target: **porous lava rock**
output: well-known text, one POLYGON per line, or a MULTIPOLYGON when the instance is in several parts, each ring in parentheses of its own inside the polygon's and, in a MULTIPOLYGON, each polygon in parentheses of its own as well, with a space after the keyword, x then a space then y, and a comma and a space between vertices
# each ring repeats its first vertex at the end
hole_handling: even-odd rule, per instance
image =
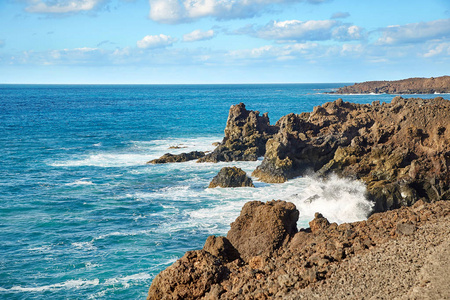
POLYGON ((254 256, 263 255, 268 255, 288 241, 297 231, 296 223, 300 214, 293 203, 277 200, 273 200, 265 203, 258 201, 247 202, 242 208, 240 216, 233 222, 226 238, 235 246, 244 260, 254 256))
POLYGON ((219 172, 212 180, 209 185, 209 188, 222 187, 222 188, 233 187, 254 187, 254 185, 251 178, 246 175, 246 172, 239 168, 235 167, 223 167, 219 172))
MULTIPOLYGON (((209 237, 203 250, 189 251, 182 258, 155 277, 149 291, 148 299, 310 299, 317 295, 317 291, 310 291, 311 286, 316 289, 327 285, 328 280, 334 283, 321 293, 335 299, 342 299, 342 293, 351 291, 354 286, 371 288, 367 292, 363 289, 349 298, 355 299, 372 298, 390 299, 393 292, 400 296, 411 291, 415 283, 409 277, 398 274, 402 268, 418 277, 420 269, 424 264, 417 259, 432 257, 434 249, 439 250, 433 261, 445 263, 441 258, 448 258, 440 245, 448 244, 450 231, 450 201, 438 201, 429 203, 419 200, 414 205, 386 212, 374 214, 364 221, 339 224, 331 223, 318 212, 308 228, 296 232, 295 223, 298 213, 293 204, 284 201, 250 202, 242 208, 241 214, 232 225, 227 238, 209 237), (230 253, 237 253, 229 246, 225 246, 227 239, 239 251, 243 260, 235 256, 230 259, 230 253), (443 223, 442 230, 434 232, 425 228, 434 228, 443 223), (339 277, 335 280, 335 273, 345 277, 344 283, 339 277), (393 264, 401 269, 390 270, 393 264), (374 280, 368 284, 367 275, 374 280), (339 273, 342 268, 346 270, 344 275, 339 273), (377 267, 382 267, 384 271, 377 271, 377 267), (346 288, 345 281, 352 285, 346 288), (381 261, 386 265, 378 265, 381 261), (384 252, 388 252, 385 259, 384 252)), ((445 283, 439 287, 439 294, 450 292, 444 280, 434 282, 434 284, 445 283)), ((418 281, 417 286, 426 287, 418 281)), ((448 259, 444 266, 450 266, 448 259)))
POLYGON ((173 154, 167 153, 160 157, 160 158, 149 161, 148 164, 162 164, 166 163, 183 162, 194 160, 201 158, 205 156, 205 152, 199 151, 194 151, 187 153, 183 153, 175 155, 173 154))
POLYGON ((450 93, 450 76, 441 76, 443 77, 419 78, 412 78, 394 81, 371 81, 360 83, 356 83, 351 86, 345 86, 332 93, 341 94, 425 94, 446 93, 450 93))
POLYGON ((278 129, 274 126, 270 125, 268 114, 266 113, 260 116, 258 111, 247 110, 244 103, 231 106, 225 130, 225 136, 223 140, 214 151, 208 154, 204 157, 198 160, 198 162, 240 161, 255 161, 259 157, 264 155, 266 142, 278 129))
POLYGON ((275 183, 284 181, 314 171, 323 176, 335 173, 341 176, 362 180, 367 186, 369 198, 375 202, 374 211, 378 212, 410 205, 422 198, 428 201, 450 200, 450 101, 438 97, 431 99, 412 98, 407 99, 397 96, 389 103, 356 104, 345 102, 341 99, 315 107, 312 113, 290 114, 281 118, 276 125, 279 129, 278 133, 268 140, 264 160, 252 174, 262 181, 275 183))

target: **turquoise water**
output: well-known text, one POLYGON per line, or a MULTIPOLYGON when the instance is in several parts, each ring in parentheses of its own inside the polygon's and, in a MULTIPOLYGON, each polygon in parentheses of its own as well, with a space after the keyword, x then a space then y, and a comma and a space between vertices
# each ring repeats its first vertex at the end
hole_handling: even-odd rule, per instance
MULTIPOLYGON (((363 196, 364 186, 337 178, 325 183, 310 177, 296 179, 284 184, 273 185, 256 182, 256 189, 207 189, 210 180, 225 165, 237 165, 250 173, 260 162, 219 163, 198 164, 194 162, 164 165, 148 165, 144 163, 167 152, 178 153, 196 150, 213 150, 212 142, 221 141, 230 105, 242 102, 250 109, 268 113, 272 123, 290 112, 299 113, 312 110, 313 106, 335 100, 338 96, 321 94, 344 84, 293 84, 289 85, 162 85, 158 86, 20 85, 0 85, 0 160, 2 164, 0 171, 0 298, 9 299, 135 299, 145 298, 153 277, 189 250, 201 248, 207 236, 213 234, 224 235, 246 201, 280 199, 294 201, 301 212, 299 227, 305 226, 318 209, 333 221, 341 222, 362 219, 370 208, 363 196), (169 146, 180 146, 185 148, 169 150, 169 146)), ((346 95, 341 97, 346 101, 369 103, 375 100, 390 102, 392 95, 346 95)))

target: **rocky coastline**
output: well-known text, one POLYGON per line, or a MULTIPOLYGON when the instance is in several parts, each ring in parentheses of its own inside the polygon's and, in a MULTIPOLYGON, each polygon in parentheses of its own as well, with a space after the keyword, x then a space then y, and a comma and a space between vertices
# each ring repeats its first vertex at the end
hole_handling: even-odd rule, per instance
POLYGON ((330 93, 339 94, 431 94, 450 93, 450 76, 440 76, 442 77, 420 78, 412 78, 394 81, 369 81, 361 83, 356 83, 351 86, 346 86, 338 89, 338 90, 330 93))
MULTIPOLYGON (((367 187, 367 196, 375 204, 372 214, 366 221, 341 224, 331 223, 318 212, 306 230, 297 228, 298 211, 294 204, 280 200, 264 203, 256 201, 246 203, 226 237, 209 236, 202 250, 189 251, 178 261, 155 277, 149 291, 148 299, 357 299, 373 297, 383 299, 416 299, 420 292, 450 297, 449 288, 429 266, 430 262, 449 268, 448 251, 450 225, 450 186, 450 101, 439 97, 432 99, 411 98, 407 99, 397 96, 390 103, 354 104, 339 99, 314 108, 313 112, 283 116, 275 125, 270 125, 268 115, 246 109, 243 103, 231 107, 223 140, 214 151, 198 159, 198 163, 205 162, 252 160, 264 155, 263 161, 251 175, 264 182, 278 183, 313 172, 323 177, 335 174, 364 182, 367 187), (381 272, 390 265, 409 270, 397 281, 395 272, 381 272), (365 278, 394 281, 385 289, 377 288, 377 282, 366 283, 365 278)), ((228 171, 217 175, 226 183, 228 171)))

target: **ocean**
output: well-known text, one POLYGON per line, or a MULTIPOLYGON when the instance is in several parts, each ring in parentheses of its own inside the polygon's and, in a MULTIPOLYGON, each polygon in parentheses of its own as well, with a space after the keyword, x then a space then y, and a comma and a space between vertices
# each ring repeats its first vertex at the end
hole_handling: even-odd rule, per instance
POLYGON ((201 163, 191 162, 149 166, 146 162, 167 153, 214 150, 212 143, 221 141, 230 106, 242 102, 250 109, 268 113, 272 125, 285 114, 312 111, 313 107, 338 98, 357 103, 370 103, 376 100, 390 102, 392 95, 332 95, 323 93, 345 84, 267 84, 263 85, 0 85, 0 148, 0 299, 144 299, 153 278, 189 250, 201 249, 208 235, 225 235, 245 202, 255 200, 265 201, 280 199, 294 202, 301 213, 297 227, 307 227, 315 212, 320 212, 332 222, 339 223, 364 219, 372 206, 364 197, 365 186, 361 183, 335 177, 323 182, 313 175, 294 179, 282 184, 255 183, 256 188, 207 189, 209 182, 223 166, 238 166, 250 174, 260 162, 201 163))

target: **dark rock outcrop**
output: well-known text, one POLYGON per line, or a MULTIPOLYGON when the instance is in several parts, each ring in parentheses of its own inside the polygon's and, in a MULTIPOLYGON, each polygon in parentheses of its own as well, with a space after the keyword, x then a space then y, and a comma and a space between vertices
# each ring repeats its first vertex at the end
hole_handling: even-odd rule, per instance
POLYGON ((201 158, 205 156, 205 152, 197 151, 193 151, 188 153, 183 153, 176 155, 168 153, 167 153, 160 157, 160 158, 149 161, 148 164, 162 164, 166 163, 183 162, 194 160, 201 158))
POLYGON ((254 256, 263 255, 268 255, 289 241, 289 240, 297 231, 296 223, 299 217, 299 213, 294 204, 283 201, 272 201, 265 203, 258 201, 247 202, 242 208, 240 216, 233 222, 226 238, 234 245, 242 257, 245 261, 254 256))
MULTIPOLYGON (((411 240, 405 248, 409 250, 413 247, 417 232, 422 228, 448 219, 450 212, 450 202, 444 201, 429 203, 418 201, 413 206, 387 212, 373 214, 367 221, 339 224, 331 223, 319 213, 310 223, 311 228, 297 232, 295 226, 291 222, 297 218, 298 213, 293 204, 282 201, 272 201, 265 204, 258 202, 251 202, 243 208, 241 214, 233 224, 228 234, 228 238, 232 245, 225 246, 227 239, 209 238, 203 250, 190 251, 178 261, 157 276, 150 287, 148 299, 300 299, 304 288, 332 279, 333 274, 339 271, 339 266, 354 259, 357 261, 385 244, 407 238, 411 240), (234 248, 238 249, 244 260, 237 257, 234 248), (231 237, 237 233, 237 238, 231 237), (269 226, 263 225, 270 222, 269 226)), ((429 244, 434 243, 425 237, 425 242, 429 244)), ((404 262, 410 265, 417 262, 404 262)), ((361 293, 356 299, 365 296, 361 293)))
POLYGON ((254 187, 253 183, 251 178, 246 175, 245 171, 239 168, 235 167, 223 167, 219 172, 212 180, 209 185, 209 188, 222 187, 224 188, 229 187, 254 187))
POLYGON ((261 164, 252 174, 264 182, 283 182, 291 178, 314 171, 324 176, 333 173, 347 177, 359 179, 367 184, 369 198, 375 202, 375 211, 383 211, 409 205, 422 198, 428 201, 443 200, 450 200, 450 102, 440 97, 428 100, 417 98, 405 99, 396 96, 390 104, 376 102, 371 105, 354 104, 344 102, 340 99, 314 108, 313 113, 290 114, 281 118, 276 124, 280 131, 267 142, 265 158, 261 164))
POLYGON ((213 152, 198 160, 198 162, 240 161, 254 161, 259 157, 264 155, 266 142, 278 129, 274 126, 270 125, 267 113, 260 116, 258 111, 246 110, 244 103, 231 106, 225 130, 225 136, 223 140, 213 152))
POLYGON ((339 94, 368 94, 372 93, 379 94, 383 93, 390 94, 423 94, 446 93, 450 93, 450 76, 441 76, 443 77, 429 78, 412 78, 395 81, 371 81, 360 83, 356 83, 351 86, 347 86, 340 88, 334 93, 339 94))

